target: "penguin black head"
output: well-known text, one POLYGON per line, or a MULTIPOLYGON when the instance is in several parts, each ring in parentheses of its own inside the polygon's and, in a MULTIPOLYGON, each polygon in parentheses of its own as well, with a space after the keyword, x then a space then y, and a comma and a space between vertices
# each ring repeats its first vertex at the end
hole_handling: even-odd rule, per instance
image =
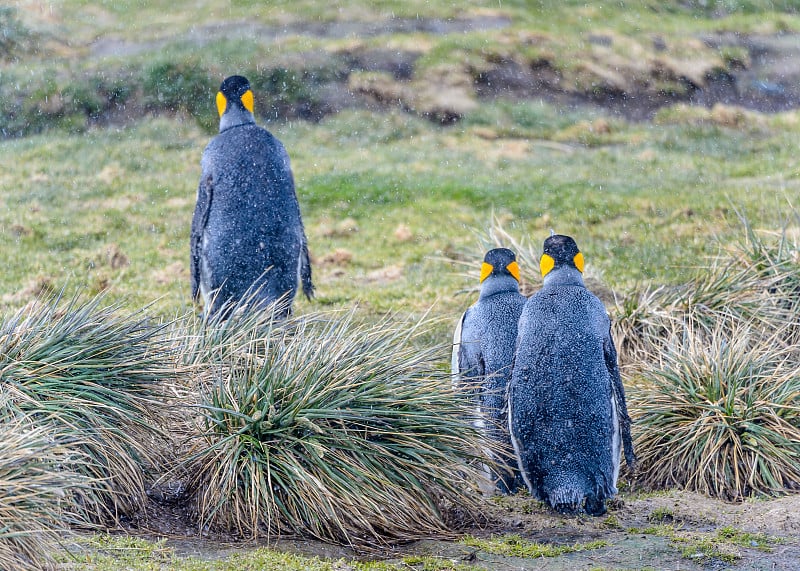
POLYGON ((553 269, 565 266, 574 268, 583 274, 584 266, 584 258, 573 238, 563 235, 553 234, 544 241, 543 254, 540 260, 540 268, 543 278, 553 269))
POLYGON ((220 117, 230 110, 237 109, 241 111, 247 111, 252 114, 254 109, 254 96, 247 78, 238 75, 234 75, 225 79, 222 83, 216 97, 216 101, 217 107, 220 117))
POLYGON ((519 266, 516 260, 516 256, 514 252, 505 248, 498 248, 487 251, 481 268, 480 283, 490 276, 512 276, 518 283, 520 280, 520 271, 519 266))

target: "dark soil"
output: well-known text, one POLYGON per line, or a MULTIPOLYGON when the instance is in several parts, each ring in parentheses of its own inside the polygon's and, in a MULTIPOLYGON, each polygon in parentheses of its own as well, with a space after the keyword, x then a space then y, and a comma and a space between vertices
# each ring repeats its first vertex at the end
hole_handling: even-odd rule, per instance
POLYGON ((767 113, 781 112, 800 107, 800 35, 785 34, 767 36, 731 34, 704 37, 705 44, 716 48, 724 46, 745 48, 749 55, 750 65, 734 65, 730 72, 708 77, 705 87, 687 84, 687 95, 658 93, 618 92, 580 93, 559 89, 559 76, 545 61, 536 66, 523 67, 513 60, 501 62, 493 69, 481 75, 477 87, 478 93, 485 98, 505 97, 524 98, 539 98, 572 110, 581 106, 596 106, 607 110, 610 114, 633 120, 649 120, 662 107, 680 102, 708 107, 718 104, 733 105, 767 113))
POLYGON ((182 556, 206 559, 223 559, 236 552, 263 546, 305 555, 334 559, 382 559, 398 562, 407 556, 429 556, 489 569, 550 570, 595 569, 675 569, 688 570, 735 569, 744 571, 774 569, 786 570, 800 569, 800 496, 795 495, 777 499, 731 504, 692 493, 672 491, 661 495, 625 496, 611 504, 607 515, 599 518, 565 516, 554 513, 524 495, 507 498, 487 499, 487 510, 493 523, 487 527, 462 530, 462 534, 486 538, 496 535, 516 534, 529 541, 545 544, 569 546, 601 540, 608 544, 604 547, 579 551, 555 557, 530 559, 499 555, 452 540, 426 540, 365 552, 300 538, 283 538, 271 541, 249 542, 227 537, 200 538, 182 511, 165 505, 157 509, 146 522, 132 528, 127 532, 152 538, 167 538, 166 545, 182 556), (715 550, 704 552, 696 547, 705 539, 716 538, 722 528, 767 536, 767 547, 751 544, 713 543, 715 550), (675 530, 671 538, 652 531, 659 522, 675 530))

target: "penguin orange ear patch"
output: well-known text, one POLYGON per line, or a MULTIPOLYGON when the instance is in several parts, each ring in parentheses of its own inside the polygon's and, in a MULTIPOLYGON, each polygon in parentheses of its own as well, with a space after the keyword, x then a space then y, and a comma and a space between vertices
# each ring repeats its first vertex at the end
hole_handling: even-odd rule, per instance
POLYGON ((520 269, 518 264, 515 260, 506 266, 506 268, 513 277, 520 283, 520 269))
POLYGON ((579 252, 574 256, 573 261, 577 269, 582 273, 583 273, 584 269, 584 258, 582 253, 580 252, 579 252))
POLYGON ((218 92, 216 96, 216 104, 220 118, 224 113, 227 107, 227 99, 222 92, 218 92))
POLYGON ((547 254, 543 254, 540 260, 540 270, 543 277, 544 277, 555 267, 555 262, 554 258, 547 254))
POLYGON ((481 283, 491 274, 494 269, 492 265, 484 261, 481 267, 480 279, 478 283, 481 283))
POLYGON ((254 113, 254 96, 252 91, 248 89, 241 97, 241 101, 244 106, 249 112, 254 113))

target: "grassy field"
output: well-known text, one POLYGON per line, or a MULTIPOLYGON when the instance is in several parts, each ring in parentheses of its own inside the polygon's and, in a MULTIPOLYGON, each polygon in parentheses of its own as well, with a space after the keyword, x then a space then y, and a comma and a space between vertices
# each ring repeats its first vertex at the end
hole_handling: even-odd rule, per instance
MULTIPOLYGON (((676 283, 730 241, 743 238, 737 210, 760 229, 779 231, 798 192, 797 114, 758 119, 758 127, 741 129, 706 123, 641 124, 597 119, 591 111, 564 114, 539 102, 488 103, 457 126, 444 128, 398 112, 379 115, 361 111, 344 112, 318 123, 279 123, 269 126, 290 151, 313 259, 319 298, 312 305, 301 302, 302 308, 340 306, 360 302, 377 312, 392 310, 420 312, 437 303, 437 312, 457 312, 470 298, 454 298, 458 291, 475 283, 457 273, 461 268, 447 262, 448 255, 471 260, 476 274, 482 253, 478 245, 496 216, 512 234, 539 243, 553 230, 575 236, 586 255, 589 272, 623 293, 641 282, 676 283), (607 132, 591 133, 592 120, 607 125, 607 132), (504 127, 518 131, 513 137, 492 135, 504 127), (587 146, 580 138, 596 138, 587 146)), ((94 129, 78 135, 55 132, 0 143, 3 187, 0 242, 6 267, 0 279, 3 306, 11 309, 27 302, 40 288, 85 287, 91 292, 105 290, 137 307, 151 303, 164 315, 188 310, 188 234, 199 172, 199 156, 208 138, 192 121, 175 118, 147 118, 132 125, 94 129)), ((536 268, 522 268, 529 276, 536 268)))
MULTIPOLYGON (((203 149, 215 130, 214 90, 225 75, 245 73, 256 79, 258 120, 282 140, 290 155, 312 259, 317 298, 295 302, 298 314, 357 306, 368 321, 393 313, 439 318, 425 344, 447 344, 456 318, 474 299, 483 250, 498 227, 537 249, 552 230, 573 236, 585 254, 588 276, 614 292, 620 302, 646 286, 686 284, 717 255, 746 240, 743 219, 762 236, 786 235, 800 241, 800 110, 764 113, 729 107, 664 106, 650 121, 630 120, 594 104, 564 106, 554 99, 479 96, 463 86, 500 61, 545 65, 559 74, 565 94, 580 95, 585 102, 620 89, 638 90, 643 96, 682 93, 692 76, 701 88, 707 74, 728 72, 746 58, 739 48, 713 47, 698 39, 706 34, 795 34, 800 32, 800 1, 602 3, 533 1, 277 2, 265 10, 260 2, 107 2, 18 0, 0 12, 0 116, 0 298, 0 313, 9 315, 45 292, 100 292, 132 313, 144 307, 160 320, 198 311, 189 296, 189 231, 203 149), (334 85, 370 85, 383 94, 400 90, 406 104, 349 105, 308 122, 287 111, 318 102, 318 94, 334 85), (406 82, 361 69, 342 80, 342 66, 355 54, 381 50, 415 52, 414 76, 406 82), (448 92, 459 119, 446 125, 436 120, 428 99, 436 92, 448 92), (470 21, 439 33, 414 23, 470 21), (655 79, 642 62, 658 62, 670 70, 655 79)), ((87 559, 61 561, 63 569, 207 569, 207 562, 180 559, 159 543, 90 540, 87 559), (142 553, 129 561, 120 553, 142 553)), ((216 567, 359 568, 257 552, 244 560, 230 557, 216 567)), ((417 559, 402 564, 430 569, 462 567, 417 559)), ((537 267, 522 266, 526 280, 539 283, 537 267)))

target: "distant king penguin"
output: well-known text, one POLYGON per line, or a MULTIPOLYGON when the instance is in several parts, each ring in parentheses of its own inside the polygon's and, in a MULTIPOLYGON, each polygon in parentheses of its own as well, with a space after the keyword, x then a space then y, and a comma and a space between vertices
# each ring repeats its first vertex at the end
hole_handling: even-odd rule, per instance
POLYGON ((619 372, 616 349, 610 333, 610 319, 602 302, 585 287, 582 276, 584 259, 573 238, 562 235, 553 235, 545 241, 540 264, 543 280, 543 288, 528 299, 521 316, 513 372, 509 387, 508 418, 512 442, 523 478, 532 496, 563 513, 586 513, 597 516, 606 512, 605 500, 616 495, 622 447, 629 468, 635 463, 624 391, 619 372))
POLYGON ((516 489, 515 480, 518 476, 516 461, 511 454, 511 445, 507 428, 507 414, 505 407, 507 385, 511 375, 511 368, 517 334, 517 323, 527 298, 519 292, 520 271, 514 252, 504 247, 487 251, 482 265, 480 277, 481 288, 478 301, 466 310, 457 325, 454 337, 452 370, 455 389, 466 391, 472 396, 476 410, 476 423, 489 438, 497 442, 509 453, 503 458, 494 453, 490 458, 499 465, 501 472, 491 474, 499 491, 506 493, 512 492, 516 489))
POLYGON ((192 296, 195 301, 202 295, 206 313, 224 318, 233 305, 243 300, 260 308, 277 301, 280 314, 288 315, 299 281, 306 296, 312 298, 313 290, 308 249, 288 155, 282 144, 268 131, 256 125, 253 112, 255 98, 246 77, 233 75, 224 80, 216 97, 220 121, 219 134, 212 139, 204 150, 201 161, 202 171, 191 229, 191 280, 192 296))

